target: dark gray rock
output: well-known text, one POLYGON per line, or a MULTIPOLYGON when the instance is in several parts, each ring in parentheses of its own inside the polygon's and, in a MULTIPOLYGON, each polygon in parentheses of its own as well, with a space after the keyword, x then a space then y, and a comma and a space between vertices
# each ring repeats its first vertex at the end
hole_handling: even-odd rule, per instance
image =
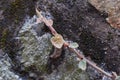
MULTIPOLYGON (((85 80, 89 80, 89 78, 86 72, 79 69, 77 63, 78 65, 77 57, 70 52, 68 51, 64 52, 66 53, 64 61, 63 60, 60 64, 59 63, 60 62, 56 62, 57 61, 60 59, 56 60, 58 59, 52 59, 54 60, 52 61, 57 63, 55 64, 58 64, 57 69, 53 69, 57 66, 53 64, 55 63, 50 62, 51 63, 47 63, 51 60, 49 57, 49 55, 52 49, 52 45, 50 41, 51 35, 48 33, 46 33, 40 36, 38 36, 36 32, 33 28, 35 26, 31 26, 30 22, 33 20, 31 18, 30 21, 29 19, 21 29, 19 33, 19 37, 16 37, 20 40, 21 40, 22 45, 23 49, 24 50, 19 51, 18 54, 22 56, 19 57, 20 64, 21 62, 26 70, 30 70, 29 72, 30 72, 29 76, 37 75, 36 73, 32 73, 31 70, 30 71, 31 66, 34 66, 34 69, 38 71, 38 72, 42 72, 41 76, 46 80, 73 80, 75 79, 80 80, 78 79, 85 80), (49 64, 48 68, 50 71, 50 69, 53 71, 49 74, 48 74, 46 66, 48 65, 49 64), (51 68, 50 67, 51 65, 51 68)), ((43 26, 44 25, 38 24, 41 25, 40 27, 44 27, 43 26)), ((40 78, 40 75, 39 76, 40 78)))
POLYGON ((11 60, 6 53, 4 53, 0 48, 0 80, 20 80, 20 77, 18 75, 11 71, 12 65, 12 61, 11 60))
MULTIPOLYGON (((83 52, 86 56, 90 56, 97 64, 104 63, 107 65, 103 67, 107 69, 109 69, 107 70, 118 72, 116 73, 120 74, 120 68, 119 70, 120 64, 120 52, 119 48, 120 40, 119 34, 118 34, 120 31, 119 29, 115 29, 110 26, 106 21, 106 14, 102 14, 92 6, 91 5, 87 0, 49 0, 39 0, 39 1, 38 5, 40 9, 46 11, 50 11, 54 18, 54 26, 57 31, 62 34, 69 39, 75 41, 79 43, 80 47, 79 47, 83 52)), ((116 2, 113 2, 113 5, 115 5, 116 2)), ((105 0, 107 1, 109 0, 105 0)), ((111 3, 112 5, 112 2, 111 3)))
MULTIPOLYGON (((118 33, 120 33, 119 29, 115 29, 110 26, 106 21, 106 15, 102 13, 97 10, 86 1, 88 0, 38 0, 37 4, 40 9, 46 12, 50 12, 53 17, 54 22, 54 26, 57 31, 65 37, 63 38, 68 38, 68 39, 76 42, 80 44, 79 49, 82 50, 85 55, 86 56, 91 57, 91 59, 100 65, 103 63, 106 65, 102 66, 107 70, 110 71, 114 71, 120 74, 120 45, 120 37, 119 39, 120 34, 118 33)), ((18 55, 17 57, 20 62, 16 64, 17 68, 19 65, 18 64, 20 63, 20 67, 23 63, 22 69, 16 68, 20 71, 15 71, 19 73, 21 73, 23 69, 24 74, 28 76, 28 75, 32 77, 33 77, 34 75, 36 80, 39 75, 41 80, 42 78, 43 80, 42 76, 47 79, 51 78, 56 77, 53 79, 61 79, 58 77, 65 77, 63 78, 64 80, 68 71, 62 69, 66 69, 66 64, 59 64, 58 68, 60 71, 55 70, 51 70, 53 71, 50 75, 45 72, 46 74, 38 71, 42 70, 44 71, 45 69, 44 65, 41 69, 41 64, 47 63, 47 58, 49 61, 48 57, 52 47, 51 46, 51 42, 50 44, 48 43, 51 36, 48 32, 46 35, 42 28, 37 27, 36 26, 34 31, 29 25, 25 27, 29 29, 23 29, 24 18, 25 19, 27 15, 33 16, 35 13, 35 6, 34 1, 37 1, 35 0, 1 0, 0 3, 0 13, 1 11, 0 18, 1 18, 0 25, 0 48, 5 48, 6 50, 9 54, 11 58, 14 63, 16 62, 16 59, 14 59, 16 56, 18 51, 19 51, 18 55), (22 48, 21 50, 20 44, 15 42, 14 39, 18 34, 18 33, 22 26, 22 32, 19 34, 19 38, 22 42, 22 48), (46 62, 41 63, 39 59, 40 57, 42 60, 46 62), (38 56, 37 61, 33 58, 37 56, 38 56), (47 54, 44 55, 42 53, 43 51, 47 54), (42 46, 43 43, 48 45, 42 46), (48 49, 48 52, 46 52, 46 49, 48 49), (42 59, 41 55, 44 57, 42 59), (40 32, 43 31, 43 33, 40 32), (41 50, 38 49, 41 48, 41 50), (50 47, 49 49, 47 48, 50 47), (26 53, 24 52, 27 51, 26 53), (61 73, 66 73, 64 74, 61 73), (51 75, 52 77, 50 78, 51 75)), ((72 70, 74 67, 75 70, 74 77, 71 73, 69 79, 75 79, 75 75, 78 79, 82 75, 86 75, 87 77, 86 72, 82 72, 86 74, 77 74, 80 72, 76 70, 77 66, 73 67, 72 66, 72 70)), ((77 63, 75 59, 74 55, 65 55, 65 58, 62 60, 66 60, 70 65, 69 61, 70 57, 73 57, 72 61, 74 61, 76 66, 77 63)), ((69 71, 72 72, 70 69, 69 71)))

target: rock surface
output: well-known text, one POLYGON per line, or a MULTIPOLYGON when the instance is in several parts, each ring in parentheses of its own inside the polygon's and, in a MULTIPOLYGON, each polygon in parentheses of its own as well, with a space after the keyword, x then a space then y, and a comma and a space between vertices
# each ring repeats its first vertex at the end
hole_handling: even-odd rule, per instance
MULTIPOLYGON (((101 13, 88 3, 88 0, 65 0, 67 1, 59 0, 43 0, 45 1, 40 0, 38 4, 41 10, 48 11, 50 11, 54 18, 54 26, 57 31, 62 34, 69 39, 75 41, 79 43, 80 47, 79 47, 83 52, 86 56, 90 56, 95 62, 99 64, 100 62, 100 65, 105 63, 104 68, 105 68, 110 71, 114 71, 120 74, 120 44, 120 39, 119 35, 120 31, 119 29, 112 28, 106 21, 106 15, 101 15, 101 13)), ((113 1, 113 5, 114 3, 116 1, 113 1)))
MULTIPOLYGON (((22 44, 23 50, 22 49, 19 53, 21 56, 20 62, 23 63, 24 66, 26 67, 35 66, 37 69, 38 70, 42 71, 46 64, 47 64, 47 60, 49 56, 49 55, 52 45, 50 42, 50 37, 52 36, 48 33, 44 34, 43 35, 38 37, 37 34, 33 28, 34 26, 33 27, 30 25, 33 25, 29 23, 31 21, 26 22, 25 24, 21 29, 19 33, 19 37, 22 44)), ((42 27, 44 26, 40 26, 38 27, 42 27)))
POLYGON ((120 28, 120 13, 119 15, 120 11, 120 0, 115 0, 117 1, 111 0, 87 0, 94 6, 96 6, 94 7, 100 11, 100 12, 104 12, 108 14, 108 18, 106 20, 110 23, 112 27, 120 28))
MULTIPOLYGON (((31 26, 30 22, 34 20, 35 19, 30 19, 30 20, 25 23, 25 24, 21 29, 19 33, 19 37, 18 37, 21 41, 23 49, 17 53, 22 56, 20 57, 18 56, 20 63, 22 63, 24 67, 22 68, 26 69, 23 71, 30 70, 27 72, 30 72, 29 77, 35 77, 33 78, 37 79, 37 77, 31 75, 38 75, 40 79, 41 77, 45 80, 75 80, 73 79, 80 80, 78 79, 85 80, 89 80, 89 78, 86 72, 80 70, 77 65, 78 63, 76 56, 72 54, 70 54, 71 52, 65 50, 65 52, 61 54, 64 55, 65 59, 62 61, 61 62, 62 58, 60 59, 55 59, 49 58, 49 56, 52 50, 52 45, 50 41, 51 35, 48 33, 46 33, 40 36, 38 36, 34 28, 36 26, 31 26), (37 72, 41 72, 43 74, 39 74, 31 72, 33 67, 37 72), (48 75, 49 70, 50 72, 48 75)), ((39 26, 42 30, 43 25, 39 24, 41 26, 39 26)))
POLYGON ((17 75, 12 71, 11 72, 12 65, 12 61, 11 60, 6 53, 4 53, 0 48, 0 80, 20 80, 19 76, 17 75))
MULTIPOLYGON (((45 32, 47 31, 48 33, 48 29, 42 29, 39 27, 35 27, 34 25, 35 30, 30 28, 29 24, 26 28, 30 29, 30 30, 26 31, 26 29, 22 28, 23 33, 18 33, 25 21, 23 20, 27 17, 33 16, 35 13, 35 5, 36 7, 35 1, 37 1, 37 5, 40 9, 41 10, 51 13, 53 17, 55 29, 66 38, 76 42, 80 44, 79 49, 84 53, 86 57, 89 57, 101 67, 105 69, 105 70, 109 72, 114 71, 120 74, 120 36, 120 30, 112 28, 106 21, 106 15, 102 14, 92 6, 88 3, 88 0, 1 0, 0 3, 0 48, 2 48, 7 52, 13 63, 11 63, 15 66, 11 68, 14 70, 18 75, 24 79, 32 80, 41 79, 39 80, 48 79, 60 79, 60 77, 63 77, 63 80, 67 78, 68 79, 76 79, 80 78, 83 80, 84 77, 81 78, 81 75, 85 75, 87 80, 90 80, 86 77, 88 76, 86 72, 82 72, 77 68, 77 62, 75 56, 76 55, 70 55, 71 52, 65 52, 63 51, 64 55, 63 53, 60 58, 54 60, 49 58, 50 52, 52 47, 51 47, 47 45, 52 45, 46 42, 48 40, 49 43, 50 34, 45 32), (46 40, 44 44, 47 44, 46 47, 50 47, 47 52, 45 48, 44 47, 46 46, 41 46, 40 39, 43 41, 42 39, 46 40), (41 60, 37 58, 37 61, 33 58, 37 56, 44 60, 45 61, 40 64, 39 64, 41 60), (22 47, 20 42, 17 42, 15 38, 19 34, 19 38, 22 42, 22 47), (41 64, 45 64, 47 63, 48 68, 46 71, 44 66, 40 68, 41 64), (66 64, 65 63, 71 64, 73 60, 75 63, 72 68, 66 64), (46 52, 45 56, 41 53, 44 51, 45 54, 46 52), (42 48, 43 50, 43 51, 42 51, 37 48, 42 48), (73 72, 73 73, 69 75, 68 73, 69 73, 73 72), (40 56, 43 55, 44 59, 40 56), (76 74, 77 75, 72 75, 72 74, 76 74), (67 68, 69 69, 71 70, 67 70, 67 68), (81 72, 80 74, 77 73, 81 72), (35 46, 37 47, 32 47, 35 46), (66 74, 61 74, 64 73, 66 74)), ((95 79, 100 80, 103 78, 98 76, 101 76, 97 74, 98 78, 96 77, 96 73, 89 73, 93 75, 91 79, 95 79)), ((104 9, 110 9, 105 7, 103 10, 106 13, 110 12, 104 9)), ((111 17, 112 17, 116 16, 112 14, 111 17)), ((91 70, 88 69, 88 74, 91 70)), ((115 0, 112 2, 116 4, 115 0)), ((109 0, 104 0, 107 1, 109 0)), ((120 15, 115 15, 118 16, 120 15)))
POLYGON ((18 34, 20 28, 24 22, 24 19, 28 16, 33 16, 34 13, 35 15, 34 1, 30 0, 25 1, 23 0, 1 0, 0 3, 0 33, 1 31, 0 36, 0 48, 3 48, 8 47, 5 49, 11 49, 11 46, 15 46, 15 44, 12 42, 14 42, 13 40, 14 36, 17 36, 17 32, 18 34), (13 43, 14 44, 11 44, 9 43, 13 43))

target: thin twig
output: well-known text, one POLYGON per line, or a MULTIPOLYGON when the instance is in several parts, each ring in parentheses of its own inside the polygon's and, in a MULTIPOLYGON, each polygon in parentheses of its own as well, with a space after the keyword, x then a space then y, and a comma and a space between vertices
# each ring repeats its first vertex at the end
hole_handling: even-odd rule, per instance
MULTIPOLYGON (((70 49, 70 50, 74 52, 75 53, 77 53, 75 54, 79 57, 77 58, 84 59, 85 59, 87 63, 100 72, 108 77, 112 78, 113 80, 113 75, 109 73, 106 72, 99 67, 97 66, 89 60, 86 58, 80 53, 75 49, 71 48, 70 49)), ((48 28, 52 31, 50 32, 54 35, 58 32, 51 26, 48 26, 48 28)), ((69 46, 67 45, 70 45, 66 42, 65 41, 65 45, 69 48, 69 46)))
POLYGON ((48 28, 52 31, 50 32, 54 35, 58 33, 56 31, 52 26, 48 26, 48 28))
POLYGON ((97 66, 89 60, 86 58, 79 52, 75 49, 70 48, 70 50, 71 50, 75 53, 76 53, 79 58, 81 59, 85 59, 87 63, 93 67, 97 70, 102 73, 108 77, 112 78, 114 76, 106 72, 97 66))
MULTIPOLYGON (((97 70, 102 73, 108 77, 112 78, 114 80, 115 75, 110 74, 106 72, 99 67, 97 66, 89 60, 86 58, 80 53, 78 52, 80 51, 75 50, 77 49, 71 48, 69 47, 69 43, 68 43, 64 41, 64 46, 67 47, 75 53, 77 54, 78 58, 83 59, 85 59, 87 63, 93 67, 97 70)), ((41 14, 42 13, 38 11, 36 7, 36 12, 39 18, 37 19, 37 23, 39 23, 44 22, 46 25, 46 27, 47 25, 53 35, 55 36, 57 33, 57 31, 52 27, 53 23, 53 21, 54 20, 50 19, 49 20, 42 16, 41 14)), ((54 56, 55 56, 55 55, 54 54, 54 56)))

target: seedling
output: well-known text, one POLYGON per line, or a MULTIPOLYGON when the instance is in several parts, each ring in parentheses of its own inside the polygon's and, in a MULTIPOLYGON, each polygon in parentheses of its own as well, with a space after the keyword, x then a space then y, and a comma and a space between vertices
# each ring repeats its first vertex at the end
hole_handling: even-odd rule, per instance
POLYGON ((90 65, 98 71, 105 75, 105 76, 109 77, 113 80, 120 80, 120 76, 117 76, 117 74, 115 72, 111 74, 106 72, 99 67, 97 66, 89 60, 88 59, 83 56, 85 55, 83 55, 76 49, 79 45, 76 43, 69 43, 64 40, 62 36, 63 35, 58 34, 54 28, 52 27, 53 23, 54 22, 50 19, 45 19, 47 18, 43 17, 41 13, 43 12, 39 11, 36 9, 36 12, 38 16, 37 22, 35 23, 39 23, 44 22, 47 27, 48 25, 48 27, 53 35, 55 35, 51 38, 51 42, 54 47, 55 47, 54 52, 50 57, 55 58, 59 57, 61 53, 62 47, 67 47, 76 54, 81 61, 79 63, 78 67, 83 70, 87 69, 86 68, 86 64, 89 64, 90 65))

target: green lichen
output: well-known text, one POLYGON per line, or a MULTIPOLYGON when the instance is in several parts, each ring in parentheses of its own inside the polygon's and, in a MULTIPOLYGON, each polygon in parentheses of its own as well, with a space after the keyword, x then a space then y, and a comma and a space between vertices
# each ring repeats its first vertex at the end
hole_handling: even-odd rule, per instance
POLYGON ((1 30, 0 29, 1 33, 0 44, 0 48, 5 48, 7 42, 7 38, 9 34, 9 33, 8 29, 4 29, 3 31, 1 30))
POLYGON ((66 66, 66 70, 69 71, 73 70, 74 68, 74 64, 70 63, 67 63, 66 66))

